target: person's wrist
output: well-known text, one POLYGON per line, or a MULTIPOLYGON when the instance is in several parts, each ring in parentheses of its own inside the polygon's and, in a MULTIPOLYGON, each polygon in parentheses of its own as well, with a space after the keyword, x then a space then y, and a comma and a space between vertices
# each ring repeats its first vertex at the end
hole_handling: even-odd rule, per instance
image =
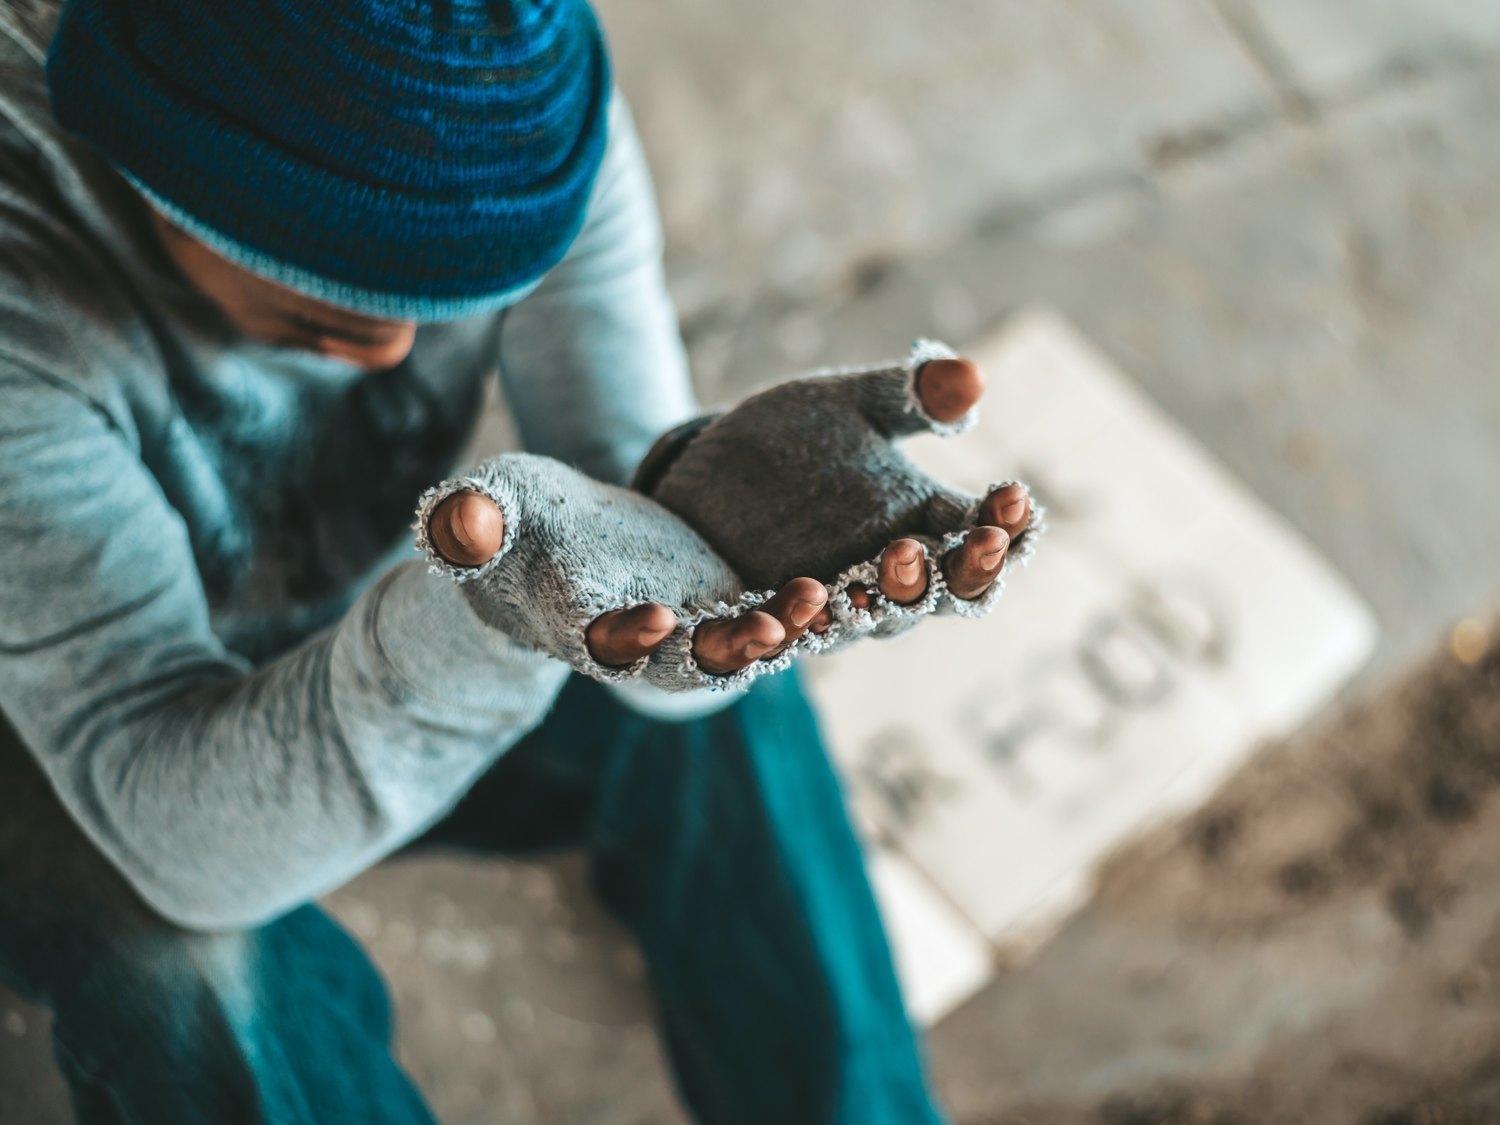
POLYGON ((658 437, 641 461, 631 479, 630 487, 647 496, 651 496, 657 485, 681 453, 700 432, 720 416, 720 411, 705 414, 676 426, 658 437))

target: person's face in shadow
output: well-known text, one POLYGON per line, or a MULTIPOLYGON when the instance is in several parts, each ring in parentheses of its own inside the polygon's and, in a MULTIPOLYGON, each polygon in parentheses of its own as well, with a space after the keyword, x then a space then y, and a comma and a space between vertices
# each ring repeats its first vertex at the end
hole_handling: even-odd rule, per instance
POLYGON ((166 251, 186 278, 218 307, 233 326, 247 338, 267 344, 308 350, 368 370, 384 370, 399 364, 412 349, 417 326, 415 321, 376 318, 345 310, 266 279, 231 262, 148 206, 150 216, 166 251))

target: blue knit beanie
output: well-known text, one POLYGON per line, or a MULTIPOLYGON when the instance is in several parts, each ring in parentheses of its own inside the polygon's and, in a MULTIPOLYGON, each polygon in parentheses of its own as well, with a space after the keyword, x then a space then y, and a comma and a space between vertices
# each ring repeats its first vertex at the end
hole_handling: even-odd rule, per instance
POLYGON ((588 196, 603 156, 611 78, 602 32, 585 0, 67 0, 46 67, 58 123, 91 143, 168 217, 233 262, 298 291, 371 316, 421 320, 452 319, 505 305, 559 261, 581 227, 588 196))

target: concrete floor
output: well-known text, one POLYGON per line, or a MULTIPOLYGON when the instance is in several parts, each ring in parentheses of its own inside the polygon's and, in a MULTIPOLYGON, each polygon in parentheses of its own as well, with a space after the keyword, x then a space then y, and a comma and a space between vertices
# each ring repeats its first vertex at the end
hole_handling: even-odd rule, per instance
MULTIPOLYGON (((1497 1121, 1494 863, 1497 818, 1484 746, 1494 747, 1494 667, 1439 658, 1405 673, 1461 615, 1478 614, 1500 593, 1500 316, 1500 6, 1467 0, 955 0, 941 8, 779 0, 727 11, 682 0, 604 1, 600 8, 658 178, 673 282, 703 397, 716 401, 809 365, 891 356, 918 333, 973 340, 1021 301, 1053 303, 1331 560, 1377 609, 1383 643, 1353 702, 1296 743, 1267 751, 1204 812, 1123 855, 1103 878, 1100 898, 1031 963, 1004 975, 935 1031, 932 1057, 945 1096, 962 1122, 1497 1121)), ((402 1056, 448 1123, 638 1125, 682 1120, 661 1066, 637 959, 583 891, 577 860, 529 866, 432 858, 383 866, 339 893, 332 904, 387 970, 401 1010, 402 1056)), ((0 1000, 0 1122, 67 1121, 38 1012, 0 1000)))

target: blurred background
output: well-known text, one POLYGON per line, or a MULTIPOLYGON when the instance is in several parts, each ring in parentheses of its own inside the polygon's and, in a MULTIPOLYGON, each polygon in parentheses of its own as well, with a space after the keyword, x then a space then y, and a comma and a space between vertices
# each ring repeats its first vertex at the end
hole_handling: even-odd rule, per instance
MULTIPOLYGON (((687 0, 600 0, 618 71, 652 162, 666 229, 669 271, 702 398, 713 403, 815 365, 900 356, 913 336, 936 335, 1016 372, 992 388, 986 410, 1023 435, 1050 388, 1006 334, 1018 307, 1039 308, 1167 431, 1206 457, 1253 513, 1312 559, 1351 639, 1278 723, 1240 723, 1216 774, 1168 817, 1145 805, 1075 878, 1082 890, 1017 952, 980 924, 981 969, 935 1007, 930 1054, 940 1091, 960 1124, 1309 1122, 1396 1125, 1500 1121, 1500 642, 1493 614, 1500 573, 1500 5, 1472 0, 967 0, 893 7, 847 0, 772 0, 730 7, 687 0)), ((662 1066, 639 960, 590 898, 576 856, 552 863, 474 863, 435 857, 389 863, 341 891, 330 904, 380 961, 399 1000, 402 1056, 446 1122, 666 1125, 684 1120, 662 1066)), ((9 1080, 0 1082, 0 1120, 65 1122, 62 1088, 47 1085, 45 1019, 0 999, 9 1080)), ((1163 530, 1150 487, 1109 512, 1120 557, 1163 530)), ((916 866, 959 915, 974 903, 950 892, 930 848, 916 866)), ((1201 727, 1176 727, 1163 753, 1194 756, 1201 727)), ((1236 584, 1254 595, 1276 621, 1279 585, 1236 584)), ((1267 648, 1253 671, 1271 676, 1283 657, 1267 648)), ((1054 532, 1068 543, 1070 507, 1062 503, 1054 532)), ((1284 634, 1296 651, 1327 638, 1284 634)), ((1023 574, 1003 604, 1028 598, 1023 574)))

